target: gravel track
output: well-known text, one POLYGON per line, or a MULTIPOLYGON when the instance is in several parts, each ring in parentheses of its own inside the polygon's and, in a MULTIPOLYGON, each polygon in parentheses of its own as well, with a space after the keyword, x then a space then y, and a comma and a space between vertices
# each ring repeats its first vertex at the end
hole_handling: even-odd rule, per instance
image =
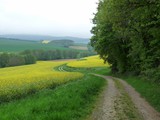
MULTIPOLYGON (((155 110, 146 100, 141 97, 139 93, 135 91, 133 87, 132 87, 127 83, 123 80, 109 76, 106 76, 94 74, 95 75, 101 77, 102 77, 107 80, 108 84, 105 88, 103 92, 100 96, 100 99, 91 115, 87 120, 160 120, 160 113, 155 110), (115 108, 115 101, 118 101, 122 93, 118 89, 115 84, 115 80, 118 80, 123 87, 125 92, 126 92, 127 96, 129 96, 131 103, 136 108, 132 111, 135 111, 131 114, 137 115, 139 117, 134 117, 132 118, 131 116, 123 118, 123 112, 122 111, 119 118, 118 114, 119 110, 117 110, 118 107, 118 109, 124 106, 125 105, 120 105, 123 102, 116 103, 116 105, 119 105, 119 106, 115 108)), ((126 114, 124 113, 125 114, 124 116, 126 116, 126 114)), ((125 107, 124 110, 125 111, 125 107)))

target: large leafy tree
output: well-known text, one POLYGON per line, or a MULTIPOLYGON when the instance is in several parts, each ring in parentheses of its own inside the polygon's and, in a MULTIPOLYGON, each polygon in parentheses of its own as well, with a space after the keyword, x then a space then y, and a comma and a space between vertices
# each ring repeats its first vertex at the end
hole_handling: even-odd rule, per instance
POLYGON ((122 73, 130 72, 142 75, 147 78, 152 78, 157 82, 160 77, 160 43, 160 0, 140 0, 142 1, 134 0, 100 0, 98 6, 98 11, 95 15, 93 22, 94 26, 91 31, 93 35, 91 39, 91 44, 104 60, 104 61, 108 61, 111 65, 112 71, 122 73))

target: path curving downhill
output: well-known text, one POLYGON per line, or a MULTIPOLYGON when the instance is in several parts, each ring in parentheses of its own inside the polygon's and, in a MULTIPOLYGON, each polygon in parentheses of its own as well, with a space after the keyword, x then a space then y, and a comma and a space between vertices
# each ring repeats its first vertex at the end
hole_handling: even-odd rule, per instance
POLYGON ((104 90, 100 97, 100 99, 96 107, 91 115, 87 120, 160 120, 160 113, 157 112, 153 107, 149 105, 149 103, 140 96, 139 93, 134 90, 134 88, 124 81, 120 79, 109 76, 106 76, 94 74, 95 75, 101 77, 102 77, 107 80, 108 84, 108 85, 104 90))

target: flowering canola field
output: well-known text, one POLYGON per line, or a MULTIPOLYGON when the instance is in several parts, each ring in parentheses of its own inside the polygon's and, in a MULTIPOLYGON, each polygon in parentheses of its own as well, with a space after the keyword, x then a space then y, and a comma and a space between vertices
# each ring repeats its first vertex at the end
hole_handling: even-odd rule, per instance
POLYGON ((59 62, 48 61, 46 62, 37 62, 37 64, 31 65, 21 66, 15 67, 11 67, 0 69, 0 96, 7 96, 19 94, 23 94, 28 92, 29 91, 37 90, 40 89, 48 87, 52 85, 56 85, 59 84, 72 80, 83 77, 83 74, 76 72, 63 72, 55 71, 54 68, 68 62, 63 61, 59 62))
POLYGON ((87 57, 81 60, 73 61, 56 61, 58 62, 52 61, 45 61, 37 62, 37 64, 32 65, 28 65, 15 67, 1 68, 0 71, 0 97, 3 96, 11 97, 15 95, 19 95, 38 90, 45 88, 50 87, 67 82, 68 81, 77 79, 83 77, 83 74, 78 72, 69 72, 63 71, 65 72, 53 70, 55 69, 54 68, 64 64, 67 63, 68 66, 75 67, 100 67, 109 66, 108 64, 104 64, 102 60, 97 56, 90 56, 92 57, 87 57))
POLYGON ((87 57, 79 61, 74 61, 67 64, 67 66, 74 67, 78 67, 79 68, 83 67, 87 68, 92 67, 102 67, 109 66, 109 64, 108 63, 104 64, 104 61, 101 59, 100 59, 98 55, 95 56, 87 57))

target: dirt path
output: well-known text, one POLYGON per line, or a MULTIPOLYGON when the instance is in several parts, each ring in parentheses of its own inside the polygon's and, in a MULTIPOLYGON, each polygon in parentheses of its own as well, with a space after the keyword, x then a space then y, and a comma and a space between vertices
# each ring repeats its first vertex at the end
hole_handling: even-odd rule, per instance
POLYGON ((157 112, 146 100, 142 98, 138 92, 136 92, 134 88, 129 85, 124 80, 118 79, 118 80, 122 81, 121 82, 124 86, 126 90, 132 99, 132 101, 133 101, 135 105, 138 109, 141 115, 143 116, 144 120, 160 120, 160 113, 157 112))
POLYGON ((91 118, 88 119, 93 120, 106 120, 107 117, 107 120, 113 120, 112 118, 114 117, 116 113, 115 112, 114 108, 114 104, 113 104, 116 97, 118 93, 117 89, 115 89, 114 80, 113 82, 112 78, 108 77, 103 77, 105 76, 96 75, 102 77, 108 80, 108 87, 105 88, 104 91, 101 96, 102 99, 100 100, 100 104, 98 104, 97 108, 96 108, 91 117, 91 118))
POLYGON ((139 93, 138 93, 129 85, 124 81, 117 78, 114 78, 110 76, 95 75, 102 77, 106 79, 108 83, 108 85, 104 90, 100 97, 99 103, 97 103, 97 105, 95 109, 89 119, 86 120, 160 120, 160 114, 153 109, 144 99, 140 97, 139 93))

